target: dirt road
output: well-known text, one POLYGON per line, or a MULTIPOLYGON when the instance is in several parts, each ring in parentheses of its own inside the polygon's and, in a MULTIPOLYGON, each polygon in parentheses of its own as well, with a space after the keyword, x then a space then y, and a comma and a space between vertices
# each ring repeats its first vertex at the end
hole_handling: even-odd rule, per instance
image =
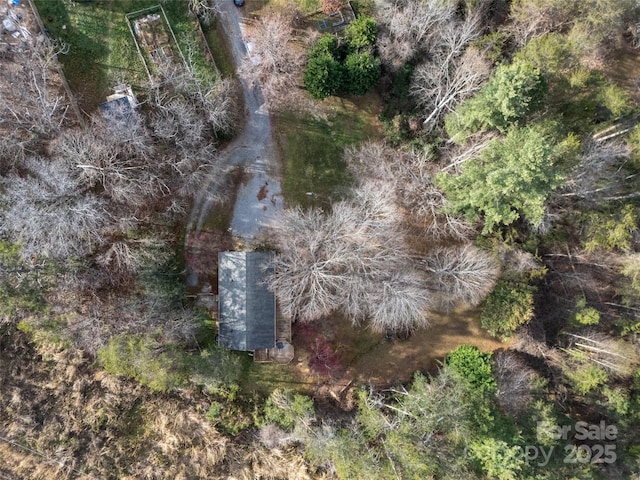
MULTIPOLYGON (((231 229, 233 236, 242 240, 246 243, 256 238, 270 223, 275 221, 282 208, 282 201, 278 162, 275 152, 269 115, 263 105, 263 99, 259 88, 251 86, 244 78, 240 78, 245 109, 244 125, 239 127, 239 134, 227 148, 221 152, 216 162, 216 166, 194 202, 187 226, 187 232, 199 232, 205 220, 215 206, 212 200, 218 192, 219 184, 216 178, 221 172, 233 167, 241 167, 245 173, 237 195, 231 222, 231 229)), ((220 22, 228 39, 236 69, 241 65, 247 53, 247 48, 242 35, 242 17, 241 10, 235 6, 231 0, 215 0, 219 13, 220 22)))

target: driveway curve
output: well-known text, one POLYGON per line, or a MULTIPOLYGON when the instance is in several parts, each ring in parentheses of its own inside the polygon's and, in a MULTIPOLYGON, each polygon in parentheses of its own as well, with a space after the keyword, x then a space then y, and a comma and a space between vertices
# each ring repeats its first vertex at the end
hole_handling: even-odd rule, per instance
MULTIPOLYGON (((215 204, 213 200, 217 195, 220 188, 219 176, 233 167, 241 167, 243 171, 242 180, 237 193, 230 227, 233 237, 249 243, 258 237, 268 226, 276 220, 282 209, 282 200, 278 161, 275 151, 270 118, 259 87, 253 86, 241 76, 240 81, 245 108, 244 125, 239 128, 239 134, 218 156, 216 164, 194 200, 187 226, 187 232, 199 232, 215 204)), ((237 71, 247 55, 247 46, 244 39, 241 10, 234 5, 232 0, 215 0, 220 23, 227 37, 234 63, 237 71)))

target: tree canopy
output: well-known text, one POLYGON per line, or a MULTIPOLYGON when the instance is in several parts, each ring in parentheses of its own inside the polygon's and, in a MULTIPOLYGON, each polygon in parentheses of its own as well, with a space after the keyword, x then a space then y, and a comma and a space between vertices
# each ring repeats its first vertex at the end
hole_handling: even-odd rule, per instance
POLYGON ((305 87, 314 99, 321 99, 338 94, 362 95, 371 89, 377 82, 381 72, 381 62, 373 52, 373 46, 375 42, 377 33, 377 22, 371 17, 360 17, 348 26, 344 43, 340 43, 334 35, 324 34, 308 51, 308 63, 303 78, 305 87))
POLYGON ((503 133, 511 127, 520 123, 529 114, 541 108, 543 99, 547 90, 547 83, 539 68, 525 61, 515 61, 511 64, 498 66, 487 83, 478 94, 463 103, 445 119, 447 132, 451 138, 458 142, 464 139, 475 132, 496 129, 503 133))
POLYGON ((346 28, 345 33, 348 44, 352 49, 359 49, 372 46, 375 42, 378 28, 376 20, 370 17, 358 17, 346 28))
POLYGON ((315 99, 322 99, 336 94, 340 89, 343 83, 344 73, 344 67, 331 55, 324 52, 315 56, 310 56, 308 64, 304 74, 304 84, 311 96, 315 99))
POLYGON ((562 158, 577 153, 577 141, 572 135, 557 143, 550 129, 540 124, 535 124, 529 127, 512 129, 504 138, 491 141, 478 157, 464 163, 461 175, 442 173, 436 177, 436 184, 443 189, 450 203, 450 209, 473 219, 481 215, 484 220, 483 232, 487 233, 499 225, 509 225, 523 217, 534 225, 538 225, 542 222, 545 211, 545 203, 550 192, 561 184, 563 177, 559 163, 562 158))
POLYGON ((381 69, 380 60, 368 52, 353 52, 346 57, 345 64, 346 73, 345 78, 347 82, 349 94, 363 95, 375 85, 380 75, 381 69))

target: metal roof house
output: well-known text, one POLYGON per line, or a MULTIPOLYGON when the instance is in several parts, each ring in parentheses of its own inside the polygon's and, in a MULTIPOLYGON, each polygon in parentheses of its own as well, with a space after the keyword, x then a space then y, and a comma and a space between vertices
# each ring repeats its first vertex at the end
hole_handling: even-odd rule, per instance
POLYGON ((276 344, 276 304, 274 294, 268 290, 265 280, 273 270, 272 263, 274 252, 218 252, 218 320, 219 324, 218 343, 232 350, 251 351, 274 348, 276 344))
POLYGON ((110 128, 120 131, 125 131, 133 128, 137 126, 138 120, 135 110, 138 104, 136 98, 129 85, 119 85, 114 89, 115 93, 107 97, 106 101, 99 106, 100 112, 110 128))

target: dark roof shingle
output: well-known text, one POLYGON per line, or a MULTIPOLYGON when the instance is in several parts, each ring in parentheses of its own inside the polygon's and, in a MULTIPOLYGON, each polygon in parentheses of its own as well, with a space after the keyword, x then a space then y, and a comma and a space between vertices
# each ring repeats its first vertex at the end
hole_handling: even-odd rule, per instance
POLYGON ((218 288, 219 298, 219 329, 218 342, 232 350, 251 351, 264 348, 273 348, 275 341, 275 298, 273 293, 268 290, 265 280, 272 270, 271 261, 273 256, 273 252, 219 252, 218 288))

